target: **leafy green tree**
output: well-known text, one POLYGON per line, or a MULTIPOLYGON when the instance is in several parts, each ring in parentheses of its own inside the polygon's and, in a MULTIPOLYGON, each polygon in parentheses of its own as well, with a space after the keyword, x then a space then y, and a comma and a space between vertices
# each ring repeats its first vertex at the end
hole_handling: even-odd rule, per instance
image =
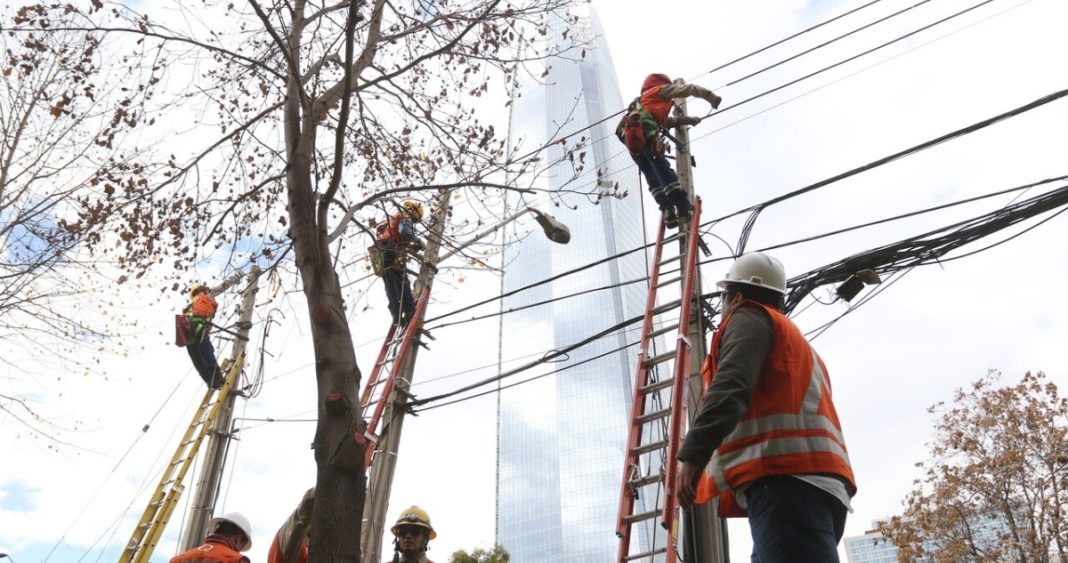
POLYGON ((506 563, 510 561, 510 556, 506 549, 499 544, 494 544, 493 548, 489 550, 478 548, 471 552, 470 554, 464 550, 458 550, 451 555, 450 559, 450 563, 506 563))
POLYGON ((928 459, 918 464, 924 472, 904 501, 905 513, 880 526, 882 532, 898 547, 901 560, 946 562, 979 561, 1051 562, 1067 560, 1068 543, 1068 400, 1059 396, 1057 386, 1042 373, 1027 373, 1016 385, 999 385, 1000 373, 992 370, 967 389, 958 389, 950 405, 940 401, 928 410, 939 415, 928 459))

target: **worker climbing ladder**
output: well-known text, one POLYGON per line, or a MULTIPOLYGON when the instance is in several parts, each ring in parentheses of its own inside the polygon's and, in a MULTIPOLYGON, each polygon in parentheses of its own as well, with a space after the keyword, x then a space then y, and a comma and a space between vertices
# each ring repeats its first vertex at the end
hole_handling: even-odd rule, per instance
POLYGON ((693 293, 699 237, 698 232, 701 200, 697 197, 689 225, 683 224, 677 234, 665 238, 665 219, 661 219, 654 251, 633 393, 632 408, 616 533, 620 540, 618 563, 640 560, 677 561, 679 513, 675 498, 677 467, 675 460, 680 444, 684 411, 684 388, 689 371, 691 344, 686 337, 693 309, 693 293), (635 526, 650 522, 664 529, 666 538, 661 545, 655 538, 646 541, 640 553, 630 554, 635 526), (661 354, 650 355, 650 345, 657 336, 677 332, 675 349, 661 354), (681 298, 660 306, 656 305, 659 289, 681 283, 681 298), (678 323, 658 328, 658 316, 678 309, 678 323), (665 246, 674 241, 683 241, 681 254, 665 259, 665 246), (660 365, 671 361, 674 368, 668 377, 661 377, 660 365), (677 264, 677 270, 665 272, 674 276, 669 279, 661 280, 662 269, 677 264))
POLYGON ((366 441, 366 449, 364 463, 365 468, 370 466, 380 438, 376 432, 396 382, 396 378, 420 329, 429 297, 429 288, 425 288, 421 293, 411 320, 401 330, 401 334, 397 335, 399 325, 395 323, 391 325, 360 399, 361 412, 363 412, 374 402, 375 407, 372 416, 368 419, 364 437, 366 441))
POLYGON ((228 369, 224 384, 217 391, 209 388, 206 392, 161 479, 120 558, 118 563, 143 563, 148 562, 185 488, 184 481, 203 440, 213 426, 223 404, 233 388, 241 371, 244 359, 243 353, 228 369))

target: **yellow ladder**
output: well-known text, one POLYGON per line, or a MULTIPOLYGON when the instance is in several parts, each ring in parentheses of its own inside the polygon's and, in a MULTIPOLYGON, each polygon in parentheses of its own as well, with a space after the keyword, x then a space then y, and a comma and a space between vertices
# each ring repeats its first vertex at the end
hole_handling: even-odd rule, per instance
POLYGON ((203 398, 173 457, 168 465, 139 522, 119 559, 119 563, 146 563, 152 554, 185 488, 183 481, 191 466, 202 441, 214 424, 223 402, 230 392, 240 373, 244 359, 243 354, 228 370, 224 384, 217 392, 209 388, 203 398))

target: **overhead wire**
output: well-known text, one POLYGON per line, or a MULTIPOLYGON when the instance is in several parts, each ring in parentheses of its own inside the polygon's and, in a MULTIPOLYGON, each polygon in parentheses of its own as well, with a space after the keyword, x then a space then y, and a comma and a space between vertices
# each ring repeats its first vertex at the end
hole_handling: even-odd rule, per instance
MULTIPOLYGON (((157 410, 151 416, 119 459, 114 465, 94 492, 79 511, 70 524, 50 550, 44 557, 43 562, 48 560, 85 513, 88 508, 104 488, 111 478, 133 450, 137 444, 150 428, 153 423, 173 397, 183 382, 184 377, 167 396, 157 410)), ((93 545, 100 541, 101 536, 93 545)))
MULTIPOLYGON (((1068 185, 1050 192, 962 221, 853 256, 833 265, 791 278, 788 284, 792 289, 783 312, 789 313, 799 301, 809 294, 813 288, 844 279, 860 269, 871 269, 877 272, 894 272, 937 261, 946 261, 938 257, 959 247, 1041 213, 1068 205, 1068 185), (910 245, 915 248, 910 251, 906 250, 910 245), (950 233, 940 236, 935 236, 944 232, 950 233)), ((406 404, 415 412, 430 410, 425 405, 447 399, 518 374, 542 364, 561 354, 573 351, 599 339, 603 336, 642 319, 642 315, 624 321, 565 347, 554 350, 540 359, 457 389, 429 397, 411 401, 406 404)), ((437 405, 453 404, 495 392, 498 388, 437 405)), ((563 370, 571 365, 547 372, 524 381, 532 381, 563 370)), ((1068 209, 1066 206, 1052 216, 1025 230, 1030 231, 1068 209)), ((701 296, 705 298, 717 295, 717 290, 701 296)), ((498 387, 504 390, 515 385, 498 387)), ((604 354, 620 351, 616 349, 604 354)), ((584 360, 576 365, 590 361, 584 360)))
POLYGON ((795 79, 752 96, 718 111, 715 115, 721 115, 729 110, 733 110, 746 104, 798 83, 838 67, 889 46, 936 26, 968 13, 996 0, 982 0, 981 2, 902 35, 871 48, 795 79))
MULTIPOLYGON (((876 4, 882 0, 874 0, 865 4, 802 30, 717 66, 696 78, 722 70, 832 23, 876 4)), ((607 121, 624 113, 626 109, 621 109, 565 135, 553 138, 542 145, 518 157, 510 158, 510 162, 521 162, 535 155, 556 145, 566 145, 566 141, 575 136, 590 130, 607 121)), ((811 48, 743 78, 733 81, 733 85, 809 53, 876 24, 906 12, 910 7, 838 37, 817 48, 811 48)), ((605 141, 613 136, 609 135, 591 142, 588 146, 605 141)), ((626 153, 623 151, 609 158, 612 159, 626 153)), ((922 0, 920 4, 926 3, 931 0, 922 0)), ((789 85, 783 85, 776 89, 782 89, 789 85)), ((794 82, 802 80, 809 77, 804 77, 794 82)))

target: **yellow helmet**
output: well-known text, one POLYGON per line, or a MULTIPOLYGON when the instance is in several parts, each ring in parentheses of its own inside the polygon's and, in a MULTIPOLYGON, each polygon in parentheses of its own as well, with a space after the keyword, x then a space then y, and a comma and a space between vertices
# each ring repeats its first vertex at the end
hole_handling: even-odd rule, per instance
POLYGON ((195 299, 198 294, 202 291, 205 291, 209 289, 208 285, 201 283, 196 283, 190 291, 189 295, 189 299, 191 300, 195 299))
POLYGON ((422 204, 416 201, 411 200, 403 202, 403 209, 417 221, 422 221, 423 215, 423 208, 422 204))
POLYGON ((436 537, 436 533, 431 525, 429 516, 426 511, 415 505, 413 505, 402 512, 399 518, 391 529, 391 534, 396 535, 398 527, 410 525, 427 528, 428 532, 428 539, 432 540, 436 537))

